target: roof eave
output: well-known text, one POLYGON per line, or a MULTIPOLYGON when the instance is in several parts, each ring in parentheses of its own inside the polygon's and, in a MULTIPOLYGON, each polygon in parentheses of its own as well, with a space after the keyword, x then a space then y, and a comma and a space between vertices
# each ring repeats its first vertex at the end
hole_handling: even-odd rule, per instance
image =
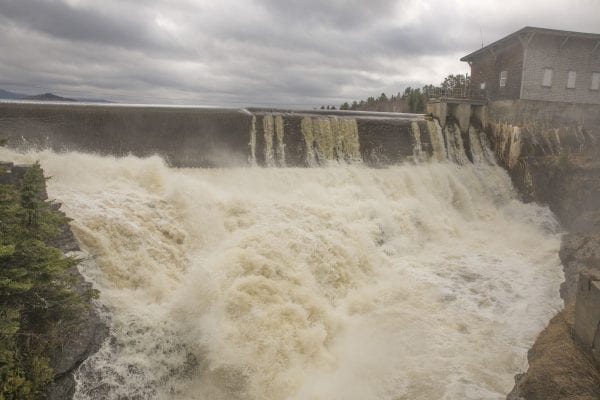
POLYGON ((484 53, 491 48, 507 42, 520 35, 528 32, 542 34, 565 36, 596 40, 600 40, 600 34, 589 33, 569 31, 566 31, 551 29, 527 26, 496 41, 461 58, 460 61, 470 62, 474 58, 484 53))
POLYGON ((479 55, 500 44, 507 42, 521 34, 528 31, 536 29, 532 27, 527 26, 506 36, 465 56, 460 59, 460 61, 464 61, 466 62, 471 61, 474 57, 479 55))

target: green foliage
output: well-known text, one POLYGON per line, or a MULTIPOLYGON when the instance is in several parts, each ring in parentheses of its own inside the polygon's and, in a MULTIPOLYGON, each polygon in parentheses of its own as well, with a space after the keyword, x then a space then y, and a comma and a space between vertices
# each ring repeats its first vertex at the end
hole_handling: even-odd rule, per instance
POLYGON ((470 84, 470 78, 469 74, 459 74, 455 75, 451 74, 447 76, 441 84, 442 89, 459 88, 468 88, 470 84))
POLYGON ((60 345, 63 331, 75 325, 95 293, 91 292, 80 295, 73 290, 73 282, 66 270, 77 263, 76 259, 64 256, 60 250, 50 245, 57 237, 66 221, 65 217, 56 211, 50 202, 45 201, 45 180, 42 169, 37 163, 26 172, 19 188, 11 185, 0 185, 0 400, 30 400, 42 398, 45 387, 53 380, 53 372, 49 365, 49 353, 60 345))
MULTIPOLYGON (((426 85, 421 88, 417 88, 407 87, 402 94, 393 95, 388 97, 384 92, 377 98, 373 97, 369 97, 365 100, 353 101, 349 108, 350 110, 380 111, 401 112, 422 113, 426 112, 427 94, 442 90, 461 90, 466 92, 470 85, 470 76, 467 74, 459 74, 455 75, 451 74, 444 79, 441 84, 437 86, 430 84, 426 85)), ((349 104, 345 102, 341 107, 345 107, 349 104)), ((348 108, 339 108, 343 110, 348 108)))
POLYGON ((426 102, 426 98, 424 93, 419 89, 414 89, 408 86, 405 91, 402 97, 404 100, 407 107, 407 112, 416 113, 423 113, 425 110, 426 102))

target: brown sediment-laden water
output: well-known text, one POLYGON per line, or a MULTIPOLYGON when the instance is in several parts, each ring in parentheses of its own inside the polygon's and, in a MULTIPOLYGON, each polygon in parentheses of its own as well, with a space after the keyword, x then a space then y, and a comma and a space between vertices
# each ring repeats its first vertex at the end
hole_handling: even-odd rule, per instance
MULTIPOLYGON (((514 374, 527 369, 526 351, 561 304, 557 289, 563 279, 558 253, 560 241, 558 224, 548 209, 519 202, 507 174, 480 153, 475 162, 459 165, 461 146, 457 135, 448 158, 446 131, 432 138, 437 150, 429 160, 373 169, 356 162, 334 162, 316 168, 283 168, 177 169, 168 167, 160 157, 107 157, 71 152, 59 154, 49 151, 22 153, 0 149, 0 158, 29 163, 38 159, 49 176, 48 195, 61 202, 86 257, 79 270, 100 290, 111 338, 78 370, 76 399, 414 399, 502 399, 512 387, 514 374)), ((347 123, 345 149, 356 155, 352 123, 347 123)), ((322 138, 315 141, 314 155, 332 146, 322 138)), ((321 121, 309 133, 329 131, 321 121)), ((274 161, 281 160, 276 141, 273 147, 274 161)), ((277 138, 277 121, 273 119, 273 137, 277 138)))

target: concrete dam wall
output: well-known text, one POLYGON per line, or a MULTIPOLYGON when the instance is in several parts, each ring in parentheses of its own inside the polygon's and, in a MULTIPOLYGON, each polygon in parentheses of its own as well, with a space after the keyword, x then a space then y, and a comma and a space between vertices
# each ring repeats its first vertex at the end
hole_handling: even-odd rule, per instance
POLYGON ((58 152, 76 151, 116 156, 131 154, 138 156, 160 155, 173 167, 223 167, 252 165, 297 167, 322 165, 330 161, 359 162, 374 166, 387 165, 415 158, 430 157, 445 158, 457 140, 443 137, 443 133, 422 115, 411 114, 329 111, 303 111, 260 109, 228 109, 187 107, 11 102, 0 102, 0 139, 4 139, 9 147, 18 149, 47 148, 58 152))
POLYGON ((124 156, 130 153, 137 156, 146 156, 157 154, 165 158, 171 166, 228 166, 246 164, 248 157, 248 134, 252 115, 241 110, 182 107, 130 106, 33 103, 20 103, 2 102, 0 106, 0 138, 6 139, 9 147, 22 149, 29 148, 48 148, 58 152, 73 151, 96 153, 102 155, 124 156))

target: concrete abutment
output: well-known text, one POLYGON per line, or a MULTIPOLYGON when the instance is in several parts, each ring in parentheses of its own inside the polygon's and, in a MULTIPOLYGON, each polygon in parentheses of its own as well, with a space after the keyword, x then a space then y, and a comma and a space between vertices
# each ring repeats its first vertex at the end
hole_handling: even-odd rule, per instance
POLYGON ((440 98, 436 99, 431 99, 427 104, 427 113, 439 120, 443 128, 448 122, 453 121, 457 122, 460 129, 463 134, 467 133, 472 119, 475 118, 483 123, 485 119, 485 101, 480 100, 457 98, 440 98))

